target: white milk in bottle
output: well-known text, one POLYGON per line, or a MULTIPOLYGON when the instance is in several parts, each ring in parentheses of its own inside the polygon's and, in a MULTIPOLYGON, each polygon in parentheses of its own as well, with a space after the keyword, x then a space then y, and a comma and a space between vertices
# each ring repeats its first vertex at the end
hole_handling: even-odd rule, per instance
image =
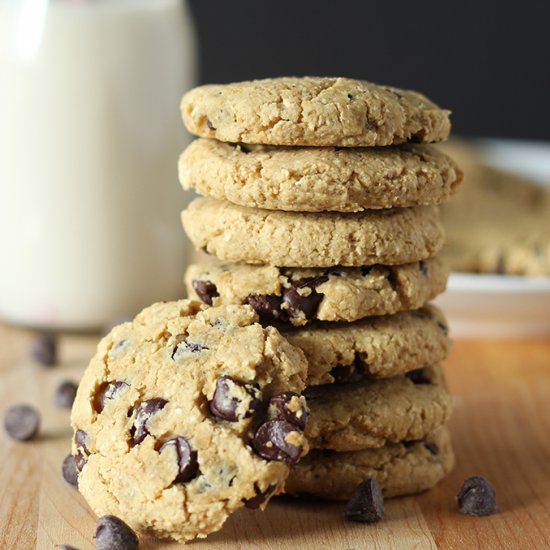
POLYGON ((186 142, 179 111, 180 96, 195 83, 195 43, 191 19, 185 3, 173 0, 0 0, 0 318, 17 324, 52 329, 89 330, 132 314, 154 301, 181 297, 186 242, 179 219, 186 198, 177 181, 177 159, 186 142))

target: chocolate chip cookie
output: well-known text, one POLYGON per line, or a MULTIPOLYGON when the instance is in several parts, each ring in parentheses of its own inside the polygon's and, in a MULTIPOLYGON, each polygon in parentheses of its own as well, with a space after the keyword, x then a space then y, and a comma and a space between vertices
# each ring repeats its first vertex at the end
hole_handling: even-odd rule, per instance
POLYGON ((452 399, 447 389, 442 368, 437 366, 418 369, 386 379, 355 382, 341 385, 333 384, 308 388, 305 394, 307 399, 310 412, 305 433, 311 447, 343 451, 351 451, 383 446, 387 441, 417 440, 421 439, 442 425, 449 419, 452 409, 452 399))
POLYGON ((454 271, 514 275, 539 276, 550 275, 550 187, 539 185, 524 177, 484 164, 481 155, 471 146, 457 142, 446 145, 446 150, 457 156, 464 168, 468 183, 454 200, 444 206, 442 213, 448 236, 444 252, 454 271))
POLYGON ((285 486, 286 493, 298 496, 310 496, 338 500, 346 500, 350 498, 358 484, 367 479, 377 479, 386 498, 415 493, 431 488, 451 471, 454 461, 449 434, 446 428, 441 428, 434 433, 421 440, 395 443, 387 443, 384 447, 350 452, 320 451, 311 451, 293 470, 285 486))
POLYGON ((295 326, 302 326, 315 320, 328 321, 354 321, 367 316, 391 314, 399 311, 416 309, 445 290, 448 273, 446 265, 438 256, 430 259, 403 265, 391 266, 375 265, 356 268, 333 267, 326 269, 279 268, 272 266, 256 266, 245 264, 226 264, 211 266, 191 265, 186 272, 185 281, 189 296, 196 298, 209 305, 234 304, 250 304, 260 316, 260 321, 266 324, 289 323, 295 326))
POLYGON ((426 145, 409 145, 380 149, 334 148, 299 148, 229 144, 210 139, 198 139, 191 144, 179 158, 179 176, 184 189, 194 189, 201 194, 244 206, 287 211, 320 212, 324 211, 353 212, 371 209, 439 204, 449 199, 462 182, 462 173, 453 161, 434 147, 426 145))
POLYGON ((347 78, 309 77, 284 77, 227 84, 213 84, 201 86, 190 91, 183 98, 181 107, 184 123, 191 133, 204 137, 214 138, 225 142, 280 145, 367 147, 397 144, 410 141, 427 143, 445 140, 450 132, 449 111, 440 108, 420 93, 347 78))
POLYGON ((443 244, 444 235, 436 207, 417 207, 371 211, 359 213, 303 213, 263 210, 234 205, 228 202, 210 198, 195 199, 182 214, 183 227, 197 249, 202 249, 224 261, 292 267, 364 266, 379 263, 391 265, 407 263, 429 258, 439 251, 443 244))
POLYGON ((97 353, 84 373, 72 411, 72 425, 75 430, 73 452, 79 473, 78 487, 97 515, 114 514, 135 529, 182 541, 204 536, 220 528, 230 513, 244 506, 261 507, 272 495, 281 491, 290 468, 308 449, 303 433, 307 414, 304 399, 299 395, 304 387, 307 364, 302 352, 288 343, 274 327, 263 328, 251 306, 228 306, 209 308, 196 302, 184 301, 156 304, 144 310, 131 322, 116 327, 100 342, 97 353))
POLYGON ((440 311, 431 305, 421 309, 409 312, 402 312, 388 316, 368 318, 352 323, 316 323, 301 329, 281 329, 282 333, 291 344, 302 349, 308 361, 308 373, 306 382, 308 386, 336 383, 356 382, 390 377, 443 361, 447 357, 451 344, 445 319, 440 311))

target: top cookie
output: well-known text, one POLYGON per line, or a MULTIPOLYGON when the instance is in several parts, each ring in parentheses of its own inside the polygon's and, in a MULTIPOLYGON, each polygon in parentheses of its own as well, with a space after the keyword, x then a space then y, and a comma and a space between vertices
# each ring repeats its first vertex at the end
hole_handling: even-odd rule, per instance
POLYGON ((220 85, 214 84, 201 86, 190 91, 183 97, 181 108, 184 122, 190 132, 199 136, 215 138, 221 141, 253 144, 356 147, 361 146, 383 146, 408 142, 438 142, 446 139, 450 132, 449 111, 441 109, 420 93, 346 78, 308 77, 285 77, 220 85))
POLYGON ((75 431, 73 450, 80 473, 78 486, 97 515, 115 514, 136 529, 182 541, 205 535, 220 528, 228 515, 244 505, 257 507, 282 489, 290 468, 308 448, 302 432, 306 417, 305 403, 295 392, 303 390, 308 365, 301 351, 290 345, 274 328, 261 328, 251 307, 227 306, 207 309, 195 302, 183 301, 157 304, 142 311, 133 322, 118 326, 100 342, 97 353, 84 373, 72 411, 72 424, 75 431))

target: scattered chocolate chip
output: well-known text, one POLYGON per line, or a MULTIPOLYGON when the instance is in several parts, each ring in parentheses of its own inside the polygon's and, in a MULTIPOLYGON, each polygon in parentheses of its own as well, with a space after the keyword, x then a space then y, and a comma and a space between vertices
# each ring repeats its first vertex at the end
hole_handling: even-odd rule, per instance
POLYGON ((333 376, 335 383, 343 383, 359 381, 365 379, 368 375, 368 369, 366 364, 356 351, 353 363, 349 365, 339 365, 333 368, 330 372, 331 376, 333 376))
POLYGON ((473 476, 465 480, 456 498, 459 510, 461 513, 473 516, 482 516, 491 515, 496 512, 496 494, 494 490, 487 480, 480 476, 473 476))
POLYGON ((246 298, 245 303, 249 304, 256 312, 260 319, 261 324, 267 325, 279 322, 284 322, 288 320, 286 312, 281 309, 282 297, 274 295, 267 295, 251 294, 246 298))
POLYGON ((71 408, 73 404, 76 394, 78 387, 74 382, 70 381, 65 381, 60 384, 56 390, 54 398, 55 405, 61 408, 71 408))
POLYGON ((124 522, 115 516, 107 515, 99 518, 97 522, 94 537, 96 540, 96 550, 137 550, 139 546, 139 542, 138 538, 132 529, 124 522))
POLYGON ((13 406, 6 411, 4 419, 4 427, 9 436, 20 441, 27 441, 34 438, 37 435, 40 423, 40 418, 39 414, 35 408, 29 405, 22 404, 13 406))
POLYGON ((415 369, 404 374, 410 380, 416 385, 420 385, 431 384, 431 381, 428 375, 426 370, 422 368, 419 369, 415 369))
POLYGON ((216 285, 210 281, 201 280, 195 279, 192 283, 193 288, 198 296, 202 301, 208 305, 212 305, 213 301, 213 298, 219 296, 216 285))
POLYGON ((438 447, 434 444, 428 442, 424 442, 424 445, 427 450, 433 455, 437 455, 439 451, 438 447))
POLYGON ((252 441, 253 448, 258 454, 267 460, 277 460, 284 461, 292 465, 296 464, 300 457, 303 450, 301 446, 297 446, 287 441, 287 437, 292 433, 299 431, 296 426, 285 420, 275 419, 277 420, 270 420, 261 425, 256 432, 252 441))
POLYGON ((181 435, 175 438, 167 441, 160 447, 159 452, 161 452, 168 446, 174 446, 176 450, 179 472, 173 482, 185 482, 189 481, 197 476, 199 471, 199 467, 197 459, 197 452, 192 449, 187 439, 181 435))
POLYGON ((78 429, 74 435, 74 441, 77 449, 82 449, 86 455, 91 454, 87 446, 88 442, 88 434, 84 430, 78 429))
POLYGON ((420 260, 419 263, 419 270, 422 275, 426 277, 428 276, 429 272, 428 268, 428 264, 423 260, 420 260))
POLYGON ((437 321, 437 327, 446 335, 448 335, 449 331, 448 327, 442 322, 441 321, 437 321))
POLYGON ((323 275, 317 277, 301 279, 293 282, 289 288, 285 289, 282 300, 288 304, 288 312, 291 317, 298 317, 302 311, 307 320, 315 317, 318 307, 325 295, 316 291, 316 288, 328 280, 328 275, 323 275))
POLYGON ((163 408, 167 403, 166 399, 158 398, 153 398, 139 404, 136 414, 133 427, 131 431, 132 441, 134 445, 140 444, 149 433, 147 427, 148 422, 151 417, 163 408))
POLYGON ((64 458, 62 465, 62 473, 63 477, 67 483, 77 488, 78 482, 78 471, 76 464, 75 457, 69 454, 64 458))
POLYGON ((271 495, 274 491, 278 485, 269 485, 265 491, 260 491, 257 485, 255 483, 254 488, 256 492, 256 496, 244 501, 245 506, 250 509, 258 509, 271 495))
POLYGON ((118 395, 125 389, 129 387, 129 384, 123 381, 112 381, 101 384, 94 398, 94 408, 98 414, 102 412, 106 404, 106 400, 110 400, 115 398, 118 395))
POLYGON ((352 94, 349 93, 348 92, 347 97, 350 101, 354 99, 352 94))
POLYGON ((55 335, 51 333, 43 333, 36 336, 31 346, 31 353, 34 359, 43 366, 50 367, 55 365, 57 361, 57 339, 55 335))
POLYGON ((285 393, 272 397, 269 403, 269 408, 273 418, 285 420, 303 430, 305 427, 307 419, 307 410, 304 405, 301 397, 297 394, 293 392, 285 392, 285 393))
POLYGON ((206 123, 207 127, 211 130, 216 130, 216 129, 213 125, 211 121, 208 119, 207 118, 206 123))
POLYGON ((257 410, 261 403, 259 399, 260 393, 258 389, 249 384, 243 384, 234 380, 226 375, 221 375, 216 381, 216 388, 212 399, 209 403, 210 410, 214 416, 227 421, 234 422, 252 416, 255 410, 257 410), (241 410, 241 404, 245 400, 249 402, 245 406, 245 411, 241 410))
POLYGON ((367 479, 358 485, 346 506, 344 513, 345 519, 358 522, 373 523, 380 521, 384 516, 384 501, 380 485, 376 479, 367 479))
POLYGON ((77 548, 69 545, 62 545, 58 547, 58 550, 78 550, 77 548))

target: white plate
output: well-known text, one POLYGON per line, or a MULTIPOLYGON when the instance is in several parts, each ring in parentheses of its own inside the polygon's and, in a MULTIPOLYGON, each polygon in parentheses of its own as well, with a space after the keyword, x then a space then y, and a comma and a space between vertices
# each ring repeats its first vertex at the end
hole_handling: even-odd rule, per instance
MULTIPOLYGON (((517 276, 452 273, 448 282, 447 291, 436 300, 448 317, 453 337, 461 338, 502 338, 536 336, 550 336, 550 277, 525 277, 517 276)), ((550 185, 550 144, 534 142, 484 139, 476 141, 484 159, 488 164, 517 173, 530 178, 536 183, 550 185)))

